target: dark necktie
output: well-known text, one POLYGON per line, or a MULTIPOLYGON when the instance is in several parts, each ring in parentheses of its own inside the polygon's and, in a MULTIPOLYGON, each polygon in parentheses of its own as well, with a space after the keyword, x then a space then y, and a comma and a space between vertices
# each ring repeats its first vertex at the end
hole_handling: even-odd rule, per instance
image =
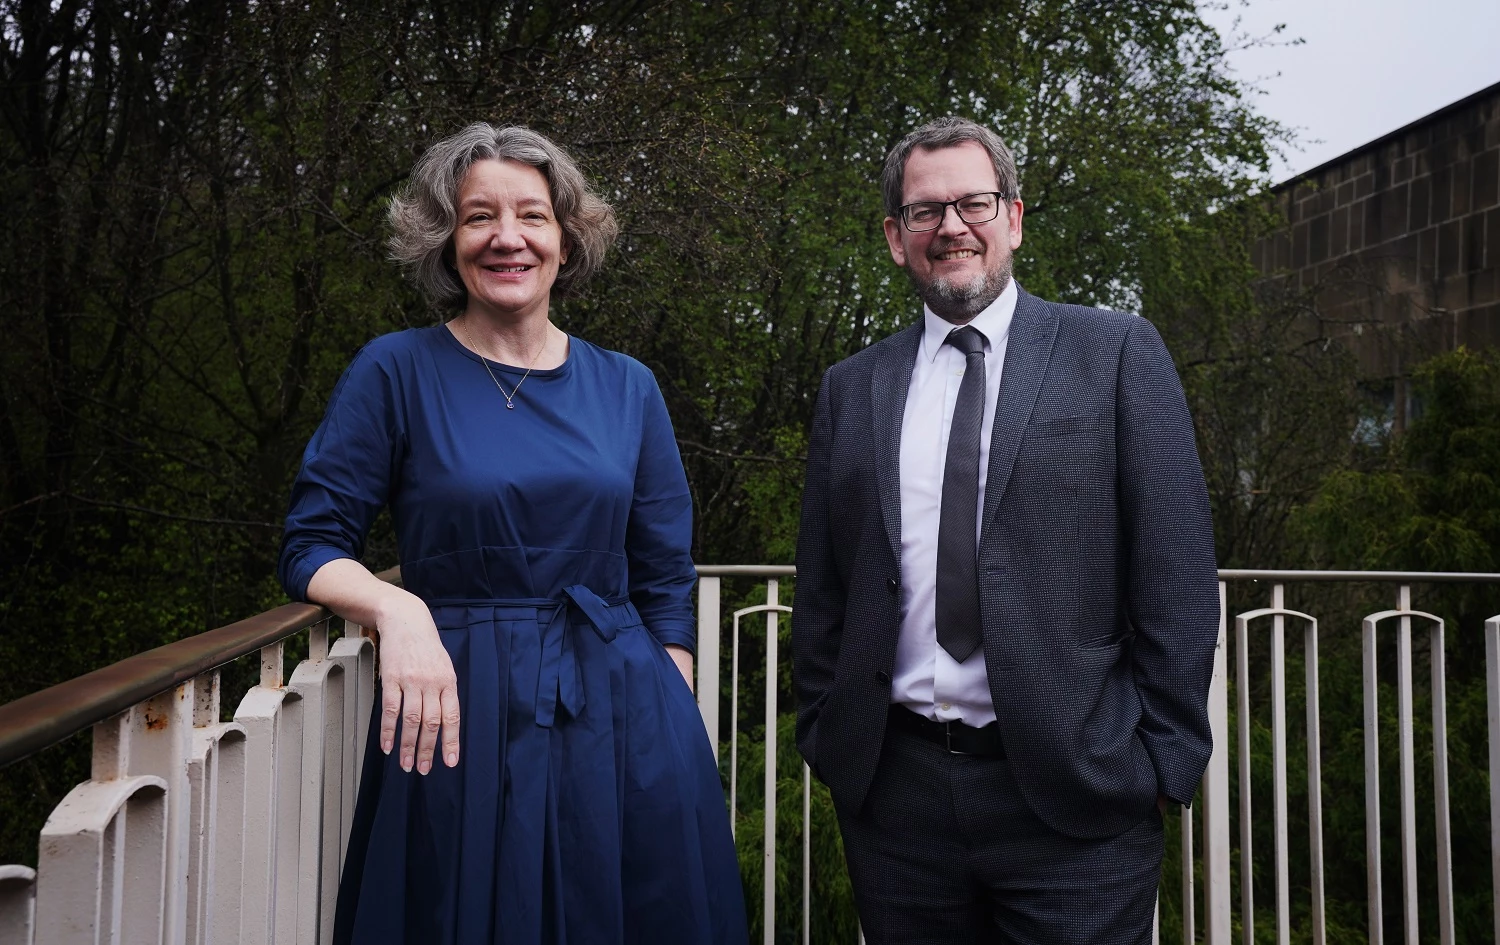
POLYGON ((986 388, 983 336, 977 329, 965 326, 952 330, 945 340, 965 355, 965 367, 950 427, 943 478, 937 561, 936 602, 936 631, 938 643, 957 661, 963 662, 980 646, 981 638, 976 539, 980 438, 986 388))

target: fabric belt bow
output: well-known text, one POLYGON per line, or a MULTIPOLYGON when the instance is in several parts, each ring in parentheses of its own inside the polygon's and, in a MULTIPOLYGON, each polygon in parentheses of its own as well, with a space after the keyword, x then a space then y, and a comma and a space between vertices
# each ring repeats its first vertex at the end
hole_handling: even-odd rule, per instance
POLYGON ((613 606, 584 585, 572 585, 563 590, 564 600, 555 604, 555 610, 543 630, 536 708, 536 720, 539 726, 551 728, 554 724, 559 702, 570 718, 579 718, 584 709, 586 701, 581 668, 578 663, 575 644, 569 630, 570 614, 576 609, 604 643, 611 643, 622 628, 636 622, 628 603, 628 597, 613 606))

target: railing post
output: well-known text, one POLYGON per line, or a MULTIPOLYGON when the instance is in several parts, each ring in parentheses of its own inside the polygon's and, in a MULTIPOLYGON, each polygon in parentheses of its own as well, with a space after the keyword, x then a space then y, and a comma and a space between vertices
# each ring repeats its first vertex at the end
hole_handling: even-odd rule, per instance
MULTIPOLYGON (((246 736, 242 726, 235 722, 221 725, 213 753, 213 807, 214 829, 212 846, 207 852, 212 878, 211 898, 202 911, 197 927, 202 931, 197 940, 204 945, 239 940, 242 914, 242 882, 244 865, 247 768, 246 763, 246 736)), ((204 732, 202 737, 215 738, 213 732, 204 732)))
MULTIPOLYGON (((764 789, 764 864, 763 871, 764 893, 764 945, 774 945, 775 924, 776 834, 776 788, 778 661, 778 611, 768 608, 766 616, 765 750, 764 789)), ((779 583, 775 578, 767 580, 767 608, 779 607, 779 583)))
POLYGON ((1183 939, 1184 945, 1192 945, 1196 940, 1196 918, 1195 913, 1193 868, 1194 854, 1193 819, 1191 810, 1183 809, 1180 814, 1180 859, 1182 866, 1182 909, 1183 939))
POLYGON ((342 664, 329 660, 328 629, 326 620, 312 627, 308 659, 296 666, 288 686, 301 696, 302 736, 297 832, 299 842, 294 867, 283 877, 278 863, 278 904, 283 896, 295 903, 294 926, 298 943, 330 941, 340 859, 339 841, 333 832, 341 829, 343 796, 340 782, 344 768, 345 674, 342 664))
POLYGON ((1249 700, 1249 646, 1248 617, 1243 613, 1235 618, 1236 654, 1236 723, 1239 796, 1240 876, 1240 905, 1245 945, 1253 945, 1254 907, 1252 821, 1253 799, 1252 791, 1251 716, 1249 700))
POLYGON ((281 642, 261 650, 261 684, 251 689, 241 701, 235 716, 246 732, 245 841, 242 877, 240 942, 244 945, 268 945, 295 937, 297 831, 299 820, 302 744, 301 693, 283 687, 281 642))
POLYGON ((166 782, 166 877, 162 945, 183 945, 186 940, 190 815, 188 765, 191 756, 196 705, 195 681, 189 681, 142 703, 132 711, 130 743, 126 758, 128 775, 154 775, 166 782))
POLYGON ((803 772, 802 835, 803 842, 802 859, 803 878, 802 887, 802 945, 811 945, 811 873, 812 869, 810 836, 811 830, 811 777, 809 768, 804 762, 801 766, 803 772))
POLYGON ((35 921, 35 870, 19 865, 0 865, 0 942, 13 942, 19 945, 31 945, 35 921))
POLYGON ((719 753, 719 730, 721 579, 717 577, 700 577, 698 583, 697 679, 697 698, 700 711, 716 761, 719 753))
POLYGON ((281 641, 263 648, 260 652, 261 662, 261 673, 260 686, 269 689, 281 689, 284 684, 284 645, 281 641))
POLYGON ((347 625, 344 634, 330 648, 330 658, 343 667, 345 682, 343 741, 343 770, 340 778, 341 794, 341 817, 338 829, 339 871, 342 871, 353 814, 375 694, 375 655, 373 641, 364 635, 359 626, 347 625))
POLYGON ((166 783, 159 777, 144 775, 80 783, 54 810, 42 829, 35 906, 35 939, 40 943, 93 942, 162 942, 166 877, 167 813, 166 783))
MULTIPOLYGON (((1404 615, 1398 618, 1397 680, 1398 730, 1403 918, 1407 943, 1418 942, 1418 892, 1417 888, 1415 790, 1413 670, 1411 636, 1411 617, 1404 615)), ((1411 611, 1410 586, 1401 584, 1398 593, 1398 610, 1411 611)))
POLYGON ((1441 945, 1454 945, 1457 938, 1453 898, 1449 778, 1447 756, 1446 680, 1445 635, 1443 623, 1436 623, 1430 629, 1430 661, 1433 746, 1434 808, 1438 899, 1437 920, 1441 945))
POLYGON ((243 836, 243 729, 236 723, 220 723, 220 677, 215 669, 194 679, 194 724, 191 752, 187 765, 188 793, 184 800, 190 805, 189 855, 186 913, 186 940, 193 945, 207 945, 221 940, 223 923, 233 921, 234 936, 238 934, 240 844, 243 836))
POLYGON ((1487 720, 1488 725, 1491 855, 1492 877, 1492 902, 1494 941, 1500 942, 1500 615, 1486 620, 1485 627, 1487 720))
MULTIPOLYGON (((1273 825, 1275 836, 1275 878, 1277 941, 1284 944, 1290 941, 1290 909, 1287 758, 1285 652, 1285 616, 1278 612, 1272 618, 1272 702, 1273 724, 1273 825)), ((1278 610, 1285 609, 1285 586, 1277 582, 1273 587, 1272 607, 1278 610)), ((1248 791, 1248 785, 1243 785, 1241 791, 1248 791)))
POLYGON ((1202 784, 1203 852, 1205 867, 1204 897, 1205 901, 1205 945, 1230 945, 1232 933, 1231 914, 1231 857, 1229 807, 1227 660, 1227 583, 1220 581, 1220 620, 1208 701, 1208 710, 1212 740, 1212 751, 1202 784))
POLYGON ((1323 837, 1323 814, 1321 772, 1321 740, 1318 625, 1311 622, 1306 628, 1304 640, 1308 785, 1309 805, 1310 880, 1312 897, 1311 910, 1313 945, 1326 945, 1325 872, 1323 837))

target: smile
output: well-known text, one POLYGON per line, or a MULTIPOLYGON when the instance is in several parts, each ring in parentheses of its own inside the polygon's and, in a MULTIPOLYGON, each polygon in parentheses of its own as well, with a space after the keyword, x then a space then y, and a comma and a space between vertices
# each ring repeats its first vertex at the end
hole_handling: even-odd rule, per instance
POLYGON ((957 249, 948 251, 938 254, 936 258, 940 260, 953 260, 966 259, 978 255, 976 250, 968 249, 957 249))
POLYGON ((483 267, 488 271, 498 273, 520 273, 528 271, 534 267, 527 265, 517 265, 515 266, 495 266, 483 267))

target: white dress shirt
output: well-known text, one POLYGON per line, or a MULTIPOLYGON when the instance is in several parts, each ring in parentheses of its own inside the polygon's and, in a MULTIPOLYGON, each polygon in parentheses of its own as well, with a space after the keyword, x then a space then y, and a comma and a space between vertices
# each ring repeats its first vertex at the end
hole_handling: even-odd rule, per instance
MULTIPOLYGON (((943 341, 955 327, 924 306, 924 331, 912 373, 902 423, 900 441, 901 566, 902 610, 892 684, 892 701, 936 721, 959 721, 978 728, 996 720, 981 646, 961 664, 938 645, 935 624, 936 580, 942 485, 950 427, 965 367, 965 355, 943 341)), ((1012 279, 999 297, 968 324, 984 336, 986 387, 980 437, 978 493, 975 527, 978 534, 985 496, 989 449, 1009 330, 1017 301, 1016 283, 1012 279)))

